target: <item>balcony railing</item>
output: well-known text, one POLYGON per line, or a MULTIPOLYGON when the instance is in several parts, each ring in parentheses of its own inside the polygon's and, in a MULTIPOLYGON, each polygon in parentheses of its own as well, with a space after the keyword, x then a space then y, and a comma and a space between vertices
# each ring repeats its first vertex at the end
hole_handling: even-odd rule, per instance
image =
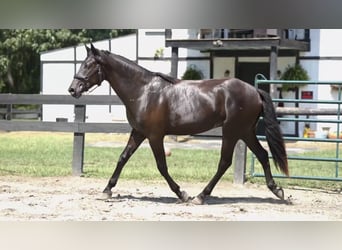
MULTIPOLYGON (((189 37, 183 39, 218 39, 239 38, 241 39, 246 38, 260 38, 275 37, 279 37, 282 39, 294 40, 305 41, 309 41, 309 29, 200 29, 196 30, 189 31, 189 37)), ((166 34, 168 39, 172 39, 172 30, 167 30, 166 34)))

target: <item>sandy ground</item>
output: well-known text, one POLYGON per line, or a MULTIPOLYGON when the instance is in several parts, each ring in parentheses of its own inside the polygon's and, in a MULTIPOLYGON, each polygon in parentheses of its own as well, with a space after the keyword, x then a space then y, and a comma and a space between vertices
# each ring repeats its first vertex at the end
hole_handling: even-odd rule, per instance
MULTIPOLYGON (((176 197, 164 182, 153 182, 147 183, 136 181, 128 181, 120 179, 117 187, 113 189, 113 198, 107 201, 97 200, 108 180, 77 177, 57 177, 37 178, 6 176, 0 176, 0 220, 5 221, 128 221, 226 221, 256 220, 261 221, 267 220, 276 221, 291 220, 289 221, 318 220, 342 220, 342 193, 313 189, 297 188, 285 189, 286 202, 279 200, 264 186, 253 184, 248 184, 240 186, 221 181, 213 191, 213 196, 208 198, 205 205, 179 204, 176 197)), ((204 183, 191 184, 187 183, 180 183, 183 190, 187 191, 189 195, 194 196, 198 194, 206 184, 204 183)))

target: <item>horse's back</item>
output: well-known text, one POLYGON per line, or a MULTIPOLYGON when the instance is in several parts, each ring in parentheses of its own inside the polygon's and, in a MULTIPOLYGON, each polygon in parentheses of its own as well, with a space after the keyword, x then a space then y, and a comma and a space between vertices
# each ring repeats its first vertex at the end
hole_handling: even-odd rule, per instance
MULTIPOLYGON (((194 93, 195 98, 201 98, 205 97, 206 101, 211 100, 212 103, 215 103, 220 106, 225 106, 225 108, 229 108, 233 109, 238 106, 241 108, 248 108, 252 110, 257 109, 255 112, 260 112, 260 108, 262 105, 262 101, 260 96, 256 88, 250 84, 241 80, 237 78, 224 78, 220 79, 196 80, 181 80, 178 84, 173 86, 179 92, 184 93, 188 91, 194 93)), ((238 108, 236 111, 240 111, 238 108)), ((231 112, 235 111, 234 109, 231 112)))

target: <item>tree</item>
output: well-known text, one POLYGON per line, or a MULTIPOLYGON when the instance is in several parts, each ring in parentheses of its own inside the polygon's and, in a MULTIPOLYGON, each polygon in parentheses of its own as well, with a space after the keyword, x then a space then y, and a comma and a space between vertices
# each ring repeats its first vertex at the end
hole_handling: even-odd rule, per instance
MULTIPOLYGON (((285 71, 280 78, 280 80, 294 80, 307 81, 309 80, 309 76, 307 72, 303 67, 301 64, 296 64, 292 66, 290 64, 285 70, 285 71)), ((282 87, 286 91, 297 88, 303 85, 304 84, 283 84, 282 87)))
POLYGON ((189 65, 191 66, 187 68, 182 77, 183 80, 198 80, 203 79, 203 75, 202 71, 196 68, 195 65, 189 65))
POLYGON ((77 45, 83 43, 100 40, 134 32, 134 30, 115 30, 105 29, 95 30, 77 29, 73 30, 65 29, 4 29, 0 31, 0 92, 7 93, 39 93, 40 89, 40 53, 48 50, 77 45))

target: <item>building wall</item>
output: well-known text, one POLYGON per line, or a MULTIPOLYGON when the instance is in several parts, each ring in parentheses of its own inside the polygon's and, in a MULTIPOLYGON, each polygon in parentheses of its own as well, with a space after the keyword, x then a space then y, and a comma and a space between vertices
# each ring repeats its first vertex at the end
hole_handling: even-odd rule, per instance
MULTIPOLYGON (((138 34, 138 64, 152 71, 165 73, 166 74, 170 74, 171 68, 171 47, 165 47, 165 29, 139 29, 138 34), (163 57, 155 58, 156 51, 161 49, 163 50, 163 57)), ((188 67, 195 65, 195 67, 201 70, 205 79, 210 77, 210 58, 208 53, 201 53, 200 51, 182 48, 179 48, 178 57, 179 57, 178 68, 178 73, 177 77, 181 78, 188 67)), ((172 29, 172 38, 192 38, 196 33, 194 30, 182 29, 172 29)))
MULTIPOLYGON (((171 48, 165 47, 165 29, 139 29, 137 34, 130 35, 118 38, 94 43, 96 47, 116 53, 135 61, 142 66, 150 70, 169 74, 171 69, 171 48), (161 57, 155 58, 157 50, 163 50, 161 57)), ((311 80, 316 81, 342 81, 341 71, 342 65, 342 30, 328 30, 310 29, 311 49, 307 52, 300 52, 299 61, 308 72, 311 80)), ((41 55, 42 73, 42 94, 66 94, 73 77, 86 55, 84 45, 47 52, 41 55)), ((236 62, 269 62, 269 57, 241 57, 237 58, 233 57, 214 57, 212 64, 213 72, 210 72, 211 64, 210 54, 194 50, 179 48, 178 77, 180 79, 188 67, 193 66, 201 70, 205 78, 210 78, 211 74, 215 78, 224 77, 224 73, 228 68, 231 78, 235 76, 236 62)), ((125 110, 124 106, 87 106, 87 121, 99 122, 116 121, 126 121, 125 110)), ((67 118, 70 122, 74 119, 73 106, 63 105, 43 105, 43 120, 52 121, 59 117, 67 118)), ((308 85, 301 88, 300 91, 307 90, 313 91, 314 99, 322 99, 332 100, 337 98, 337 93, 328 86, 320 86, 308 85)), ((172 38, 189 38, 193 39, 199 36, 200 29, 172 29, 172 38)), ((295 57, 278 57, 278 69, 283 73, 287 66, 295 64, 295 57)), ((104 82, 102 86, 94 91, 92 95, 101 94, 108 95, 115 95, 114 91, 110 89, 109 84, 104 82)), ((282 128, 285 133, 292 133, 294 126, 283 123, 282 128)), ((325 107, 324 105, 300 104, 300 107, 325 107)), ((316 126, 312 123, 312 128, 319 130, 325 125, 316 126)), ((301 134, 305 123, 300 123, 300 132, 301 134)), ((291 96, 291 93, 283 93, 283 97, 291 96)), ((332 131, 337 129, 332 126, 332 131)))
MULTIPOLYGON (((171 67, 171 48, 165 48, 165 29, 139 29, 137 34, 97 42, 93 43, 96 48, 107 50, 125 57, 136 62, 149 70, 169 74, 171 67), (155 58, 156 51, 162 49, 163 53, 161 57, 155 58)), ((67 90, 75 74, 86 56, 86 50, 83 45, 79 46, 51 51, 41 54, 42 75, 41 78, 41 94, 63 94, 68 95, 67 90)), ((188 67, 195 65, 195 67, 201 70, 205 79, 210 77, 210 59, 208 54, 197 51, 179 48, 178 78, 181 78, 188 67)), ((87 106, 86 117, 88 122, 94 122, 127 121, 125 109, 123 105, 117 106, 94 105, 87 106)), ((43 121, 54 121, 58 118, 66 118, 70 121, 74 121, 74 113, 72 105, 43 105, 43 121)), ((101 86, 93 91, 90 95, 115 95, 115 93, 110 87, 106 80, 101 86)), ((173 33, 179 36, 191 36, 190 30, 178 29, 173 33)))
MULTIPOLYGON (((342 46, 340 45, 342 40, 342 30, 330 29, 311 29, 310 31, 311 47, 309 52, 301 52, 299 58, 300 63, 307 71, 311 81, 342 81, 342 76, 341 72, 342 66, 342 46)), ((302 91, 313 91, 313 99, 320 100, 336 100, 338 95, 336 90, 332 89, 329 85, 306 85, 299 88, 299 97, 302 91)), ((236 77, 235 66, 236 61, 234 57, 215 57, 213 60, 213 78, 222 77, 226 69, 230 69, 230 77, 236 77)), ((296 57, 278 57, 278 68, 282 73, 290 65, 294 65, 296 61, 296 57)), ((269 57, 241 57, 236 60, 239 62, 269 62, 269 57)), ((281 126, 284 133, 289 134, 293 134, 295 129, 293 123, 289 122, 281 122, 281 126)), ((311 123, 310 128, 314 130, 321 131, 323 127, 331 127, 332 131, 337 130, 336 125, 332 124, 319 124, 311 123)), ((299 107, 306 108, 332 108, 337 106, 321 104, 299 104, 299 107)), ((294 98, 295 94, 292 92, 283 92, 283 98, 294 98)), ((299 125, 299 134, 302 135, 305 124, 302 121, 299 125)), ((336 116, 316 116, 320 119, 336 119, 336 116)), ((286 106, 293 106, 295 105, 286 104, 286 106)), ((299 118, 305 118, 303 115, 299 118)), ((313 116, 309 118, 316 118, 313 116)))
MULTIPOLYGON (((69 94, 67 90, 75 74, 78 70, 82 62, 86 57, 86 48, 83 45, 79 46, 51 51, 41 54, 41 65, 42 69, 41 80, 41 94, 56 94, 67 95, 69 94)), ((86 121, 92 122, 126 121, 125 109, 124 106, 112 105, 88 105, 86 112, 86 121)), ((113 39, 96 42, 93 44, 97 48, 110 51, 124 56, 132 60, 136 61, 136 34, 113 39)), ((73 105, 43 105, 42 111, 44 121, 54 121, 58 118, 67 118, 69 122, 74 120, 74 109, 73 105)), ((100 87, 95 89, 91 94, 94 95, 115 95, 115 92, 111 90, 108 82, 104 81, 100 87)))
MULTIPOLYGON (((307 70, 312 81, 325 81, 329 82, 334 81, 342 82, 342 75, 341 71, 342 67, 342 49, 341 45, 342 37, 342 30, 338 29, 310 29, 311 49, 309 52, 301 53, 300 60, 301 65, 307 70)), ((337 100, 337 91, 333 89, 330 85, 311 85, 305 87, 305 90, 312 90, 314 95, 313 98, 317 100, 337 100)), ((323 127, 329 127, 332 132, 338 130, 335 124, 326 123, 326 124, 321 123, 316 126, 315 124, 310 124, 310 128, 321 132, 323 127)), ((317 105, 311 105, 317 108, 336 108, 337 105, 319 104, 317 105)), ((336 116, 317 116, 318 119, 336 119, 336 116)), ((309 105, 301 104, 302 108, 309 105)))

